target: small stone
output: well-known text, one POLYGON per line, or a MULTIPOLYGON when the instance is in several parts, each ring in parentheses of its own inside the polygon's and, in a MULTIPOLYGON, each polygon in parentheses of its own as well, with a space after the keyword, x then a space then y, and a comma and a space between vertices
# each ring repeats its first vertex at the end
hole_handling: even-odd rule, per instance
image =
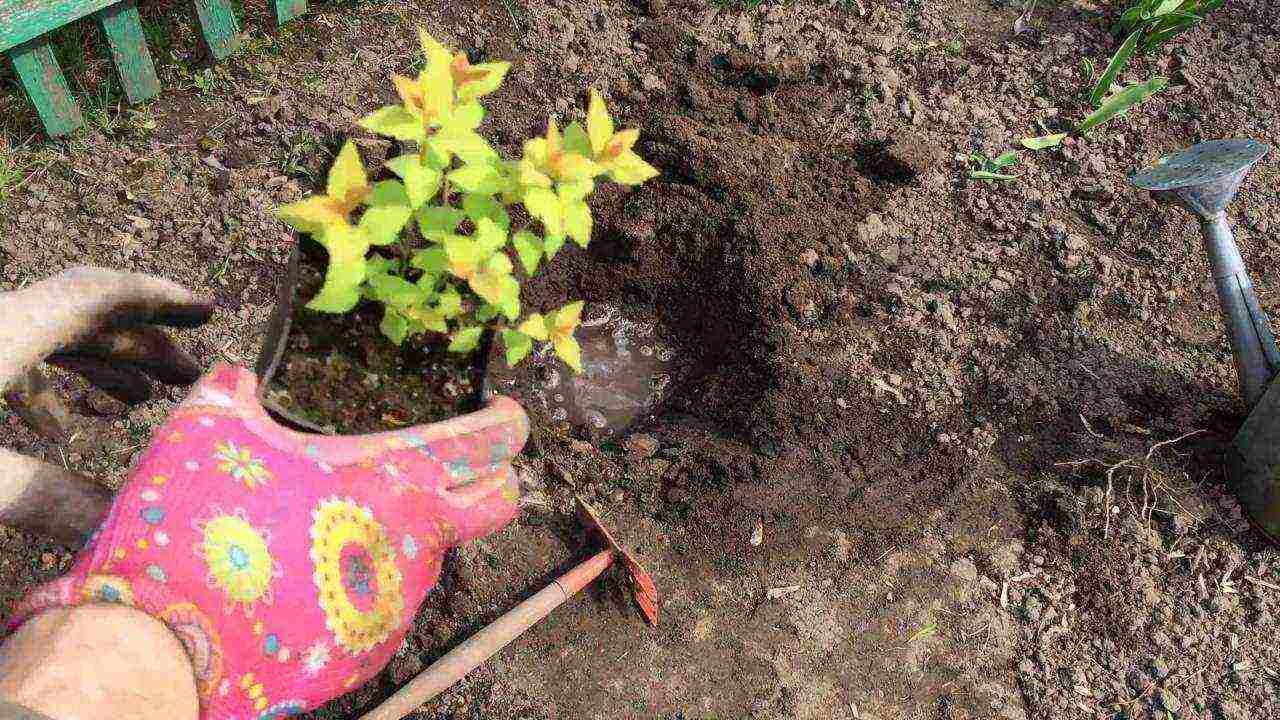
POLYGON ((643 76, 641 83, 644 92, 649 95, 662 94, 666 93, 666 84, 656 74, 648 73, 643 76))
POLYGON ((763 525, 761 521, 757 521, 752 530, 749 540, 750 544, 754 547, 758 547, 762 544, 764 535, 763 525))
POLYGON ((801 252, 799 258, 806 266, 812 270, 816 267, 820 259, 820 258, 817 252, 811 248, 807 248, 801 252))

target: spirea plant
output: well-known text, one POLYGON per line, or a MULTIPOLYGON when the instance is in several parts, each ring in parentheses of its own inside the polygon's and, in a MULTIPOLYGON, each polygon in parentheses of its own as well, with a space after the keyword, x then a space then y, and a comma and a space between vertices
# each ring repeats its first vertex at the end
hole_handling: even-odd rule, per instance
POLYGON ((279 216, 292 227, 312 237, 327 250, 329 258, 323 288, 306 306, 319 311, 344 314, 365 299, 383 304, 381 332, 398 345, 411 336, 427 333, 448 335, 450 351, 466 353, 477 349, 487 329, 502 341, 508 363, 516 364, 530 353, 534 342, 551 342, 557 355, 573 369, 581 371, 581 350, 574 336, 584 304, 578 300, 549 313, 521 313, 521 283, 513 255, 527 279, 556 255, 568 239, 586 249, 594 226, 588 199, 600 180, 635 186, 659 174, 633 150, 639 130, 616 130, 601 95, 592 89, 584 123, 574 121, 562 130, 549 118, 545 135, 527 140, 520 158, 503 158, 478 131, 486 112, 479 100, 499 88, 511 65, 505 62, 472 64, 464 53, 455 53, 423 32, 419 32, 426 63, 418 77, 391 76, 402 103, 382 108, 360 121, 362 127, 400 142, 407 151, 384 164, 395 177, 372 183, 353 143, 346 142, 329 172, 325 192, 279 208, 279 216))

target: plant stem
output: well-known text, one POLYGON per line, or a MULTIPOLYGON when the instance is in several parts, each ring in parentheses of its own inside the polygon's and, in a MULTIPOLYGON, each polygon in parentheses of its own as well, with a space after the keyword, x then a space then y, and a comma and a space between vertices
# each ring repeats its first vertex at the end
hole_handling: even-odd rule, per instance
POLYGON ((490 359, 492 355, 492 348, 497 329, 490 325, 484 328, 478 346, 481 355, 477 367, 479 378, 476 388, 476 401, 479 406, 483 407, 487 400, 486 396, 488 387, 487 381, 490 359))

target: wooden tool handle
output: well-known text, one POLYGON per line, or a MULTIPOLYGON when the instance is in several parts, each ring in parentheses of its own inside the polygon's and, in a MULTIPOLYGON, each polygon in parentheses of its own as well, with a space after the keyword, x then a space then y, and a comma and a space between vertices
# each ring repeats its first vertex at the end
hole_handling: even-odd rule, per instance
POLYGON ((443 656, 374 710, 362 716, 359 720, 399 720, 442 692, 488 659, 591 582, 614 562, 613 550, 605 550, 586 560, 443 656))

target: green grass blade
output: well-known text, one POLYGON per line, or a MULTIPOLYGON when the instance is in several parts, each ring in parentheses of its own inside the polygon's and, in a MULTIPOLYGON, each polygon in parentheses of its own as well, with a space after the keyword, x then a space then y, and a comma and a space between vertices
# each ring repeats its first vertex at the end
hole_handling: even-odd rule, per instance
POLYGON ((1135 51, 1143 34, 1142 30, 1136 30, 1128 36, 1121 46, 1116 52, 1090 95, 1090 103, 1097 106, 1106 95, 1114 81, 1127 65, 1135 51))
POLYGON ((1085 134, 1095 127, 1105 123, 1118 116, 1124 115, 1132 108, 1164 88, 1168 82, 1167 78, 1161 77, 1155 77, 1146 82, 1130 86, 1112 95, 1093 113, 1089 116, 1077 127, 1076 132, 1080 134, 1085 134))

